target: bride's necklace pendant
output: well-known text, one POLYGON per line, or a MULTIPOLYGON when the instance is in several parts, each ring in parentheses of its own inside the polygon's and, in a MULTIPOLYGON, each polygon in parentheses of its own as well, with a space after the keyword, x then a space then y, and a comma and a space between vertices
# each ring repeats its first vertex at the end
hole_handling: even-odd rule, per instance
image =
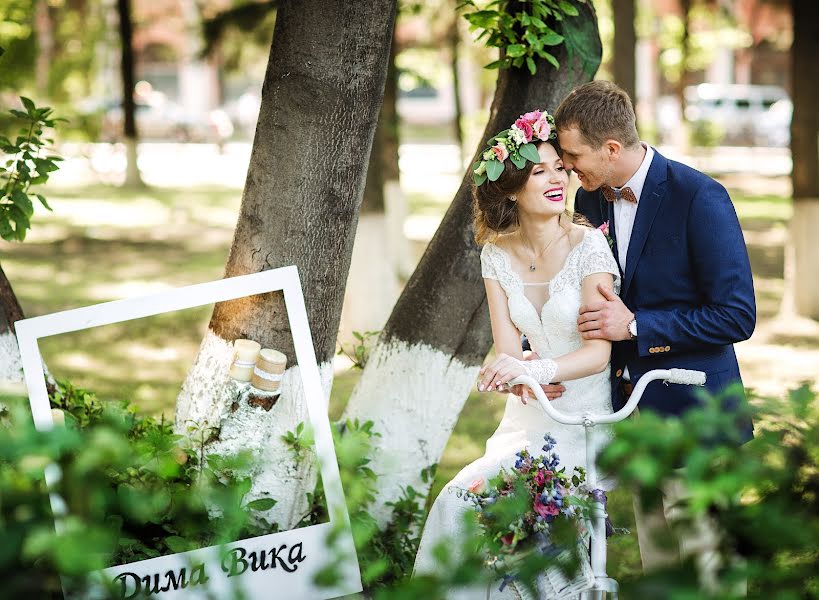
POLYGON ((533 272, 536 270, 536 266, 533 262, 532 264, 530 264, 529 270, 533 272))

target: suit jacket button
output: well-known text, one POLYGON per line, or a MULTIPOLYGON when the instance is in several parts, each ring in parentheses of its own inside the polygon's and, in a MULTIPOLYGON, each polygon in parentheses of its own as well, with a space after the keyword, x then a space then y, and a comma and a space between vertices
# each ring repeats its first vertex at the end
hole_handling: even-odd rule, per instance
POLYGON ((619 378, 622 374, 622 369, 618 369, 615 374, 615 376, 619 378))

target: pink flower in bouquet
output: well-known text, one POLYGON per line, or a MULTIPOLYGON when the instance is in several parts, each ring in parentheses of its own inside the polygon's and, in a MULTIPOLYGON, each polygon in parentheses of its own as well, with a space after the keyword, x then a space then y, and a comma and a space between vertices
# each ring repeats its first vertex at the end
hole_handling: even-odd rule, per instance
POLYGON ((473 493, 480 494, 486 491, 486 483, 483 478, 479 478, 474 480, 468 488, 468 491, 473 493))
POLYGON ((507 545, 511 545, 514 538, 514 534, 513 533, 509 533, 501 537, 501 540, 503 544, 507 545))
POLYGON ((543 486, 546 482, 546 476, 543 470, 538 470, 534 477, 534 481, 537 486, 543 486))
POLYGON ((498 161, 503 162, 509 155, 508 149, 506 147, 504 143, 499 143, 492 147, 492 151, 494 152, 496 157, 498 161))
POLYGON ((528 122, 533 125, 542 118, 542 113, 539 109, 534 111, 528 112, 522 115, 520 118, 528 122))
POLYGON ((516 127, 524 133, 526 143, 531 142, 533 135, 533 129, 531 124, 524 118, 519 118, 515 123, 516 127))
POLYGON ((597 228, 597 229, 601 231, 604 235, 604 236, 608 236, 609 234, 609 222, 607 221, 603 223, 597 228))
POLYGON ((550 516, 554 516, 558 515, 560 511, 558 507, 553 503, 543 504, 540 500, 539 496, 535 501, 533 507, 536 513, 542 517, 550 516))
POLYGON ((532 125, 534 134, 539 140, 544 141, 548 140, 551 133, 551 126, 545 115, 543 115, 532 125))

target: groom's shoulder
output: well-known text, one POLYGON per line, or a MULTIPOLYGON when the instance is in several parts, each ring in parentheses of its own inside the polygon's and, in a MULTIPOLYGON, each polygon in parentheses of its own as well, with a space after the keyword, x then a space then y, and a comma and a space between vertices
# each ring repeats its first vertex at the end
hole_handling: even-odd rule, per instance
POLYGON ((681 162, 670 159, 665 159, 668 164, 668 173, 669 179, 673 185, 682 191, 690 193, 692 195, 703 192, 716 193, 728 193, 723 185, 713 178, 695 168, 681 162))

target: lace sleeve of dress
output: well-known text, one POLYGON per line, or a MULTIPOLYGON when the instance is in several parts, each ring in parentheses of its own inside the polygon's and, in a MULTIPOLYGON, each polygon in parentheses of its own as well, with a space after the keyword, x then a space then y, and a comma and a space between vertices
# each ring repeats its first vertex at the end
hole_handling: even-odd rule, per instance
POLYGON ((497 250, 491 242, 486 244, 485 244, 481 252, 481 265, 482 277, 491 279, 500 280, 498 262, 499 258, 497 250))
POLYGON ((557 363, 553 360, 549 358, 523 361, 518 359, 518 363, 523 367, 527 374, 539 383, 544 385, 552 382, 557 372, 557 363))
POLYGON ((590 275, 596 273, 611 273, 614 277, 614 290, 618 295, 620 291, 620 272, 617 264, 607 240, 604 235, 600 230, 592 230, 586 234, 585 242, 582 255, 580 258, 580 272, 581 280, 590 275))

